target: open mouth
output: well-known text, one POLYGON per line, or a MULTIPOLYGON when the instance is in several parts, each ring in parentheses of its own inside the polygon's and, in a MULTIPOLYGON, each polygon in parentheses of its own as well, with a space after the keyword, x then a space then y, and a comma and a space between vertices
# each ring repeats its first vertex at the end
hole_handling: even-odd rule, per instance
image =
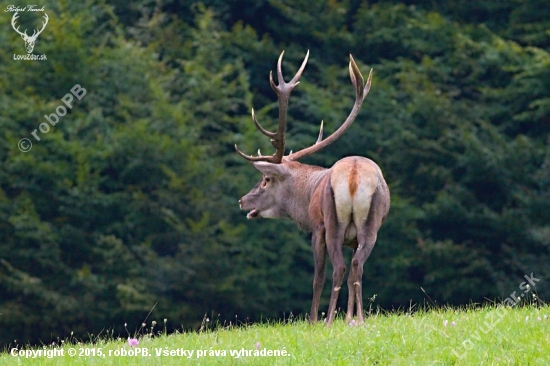
POLYGON ((259 217, 259 211, 255 209, 254 209, 247 214, 247 219, 254 219, 259 217))

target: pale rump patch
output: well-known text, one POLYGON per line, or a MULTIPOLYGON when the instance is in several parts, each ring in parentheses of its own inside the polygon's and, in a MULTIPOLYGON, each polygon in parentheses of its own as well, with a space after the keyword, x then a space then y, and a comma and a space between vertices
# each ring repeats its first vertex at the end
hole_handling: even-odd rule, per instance
POLYGON ((352 207, 353 216, 353 220, 356 227, 361 228, 365 225, 369 214, 372 197, 376 188, 372 181, 372 178, 369 176, 363 176, 361 183, 358 188, 356 194, 353 198, 352 207))
MULTIPOLYGON (((331 185, 334 193, 335 205, 338 221, 342 224, 347 226, 350 221, 352 210, 352 197, 350 193, 350 186, 348 177, 349 170, 345 170, 341 171, 334 171, 331 176, 331 185)), ((356 185, 354 189, 357 189, 356 185)))
POLYGON ((362 228, 366 223, 369 213, 372 196, 377 187, 377 174, 368 160, 350 159, 345 159, 335 165, 331 176, 331 184, 334 195, 337 218, 340 224, 346 226, 345 236, 347 240, 354 239, 357 235, 358 228, 362 228))

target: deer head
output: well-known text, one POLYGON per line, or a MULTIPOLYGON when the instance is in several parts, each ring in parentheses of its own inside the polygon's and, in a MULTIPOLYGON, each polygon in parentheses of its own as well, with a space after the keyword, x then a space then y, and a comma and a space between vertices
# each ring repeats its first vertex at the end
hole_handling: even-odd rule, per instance
POLYGON ((285 215, 282 210, 281 197, 284 197, 287 188, 284 184, 285 180, 291 177, 292 173, 285 165, 259 161, 253 163, 255 168, 259 170, 263 174, 262 178, 250 192, 239 201, 241 209, 250 211, 247 215, 247 219, 264 218, 271 218, 284 217, 285 215))
POLYGON ((16 27, 16 19, 19 18, 18 13, 19 12, 15 12, 12 18, 11 24, 14 30, 19 34, 20 34, 25 43, 25 47, 28 54, 32 53, 34 48, 35 44, 37 38, 45 28, 49 20, 48 15, 44 12, 44 17, 45 21, 43 24, 42 29, 39 30, 35 29, 32 36, 28 36, 26 32, 27 30, 24 32, 19 31, 19 27, 20 26, 16 27))
MULTIPOLYGON (((323 121, 321 125, 319 135, 316 144, 285 156, 285 136, 289 98, 291 92, 299 83, 299 79, 305 68, 309 55, 309 50, 300 68, 290 82, 286 83, 283 78, 282 67, 283 51, 278 60, 277 68, 278 86, 273 80, 272 72, 270 75, 270 83, 272 88, 278 96, 279 108, 279 124, 276 132, 269 132, 261 126, 252 109, 252 118, 257 129, 263 134, 269 137, 272 144, 276 150, 272 156, 263 156, 258 149, 258 156, 250 156, 242 153, 235 144, 236 151, 244 158, 253 162, 254 167, 263 174, 261 181, 246 195, 239 202, 241 209, 250 211, 246 217, 250 219, 262 217, 267 218, 272 218, 290 216, 292 219, 292 214, 287 212, 287 207, 299 205, 300 198, 292 194, 292 187, 296 184, 300 185, 303 178, 323 169, 298 163, 297 160, 314 153, 333 143, 348 129, 355 119, 371 86, 372 69, 366 84, 352 56, 350 55, 349 71, 351 80, 355 88, 356 94, 355 103, 351 112, 340 128, 327 138, 323 140, 323 121), (296 202, 287 202, 291 200, 296 202)), ((300 211, 300 207, 296 207, 296 211, 300 211)), ((294 221, 301 221, 299 218, 294 221)))

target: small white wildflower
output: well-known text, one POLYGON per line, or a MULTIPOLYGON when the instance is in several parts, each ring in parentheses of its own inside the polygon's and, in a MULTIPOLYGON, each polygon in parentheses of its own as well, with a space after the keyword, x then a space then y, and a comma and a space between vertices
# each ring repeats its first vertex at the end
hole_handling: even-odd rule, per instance
POLYGON ((445 326, 443 327, 447 327, 448 324, 448 320, 444 320, 443 325, 445 326))

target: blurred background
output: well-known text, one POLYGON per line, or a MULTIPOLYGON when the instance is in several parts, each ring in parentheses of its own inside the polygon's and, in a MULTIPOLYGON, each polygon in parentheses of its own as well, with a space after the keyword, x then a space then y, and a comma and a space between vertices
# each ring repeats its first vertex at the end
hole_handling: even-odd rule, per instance
MULTIPOLYGON (((281 51, 285 49, 284 72, 288 81, 310 49, 310 61, 290 100, 287 149, 299 149, 315 142, 322 118, 327 136, 343 122, 353 106, 354 92, 347 72, 350 52, 365 76, 374 68, 373 86, 353 127, 332 146, 302 161, 328 167, 343 156, 360 155, 373 159, 382 169, 392 192, 391 209, 370 259, 365 264, 363 295, 385 310, 408 309, 411 304, 459 305, 497 301, 517 290, 526 273, 540 279, 536 291, 544 300, 550 278, 550 1, 522 0, 451 1, 277 0, 132 1, 127 3, 102 0, 72 1, 40 1, 50 21, 37 39, 33 54, 48 56, 46 61, 14 60, 14 55, 26 54, 23 40, 11 27, 13 12, 4 11, 10 3, 2 1, 0 10, 0 125, 0 344, 50 343, 71 335, 84 338, 108 330, 125 335, 124 322, 133 333, 154 306, 149 320, 168 320, 168 329, 197 329, 206 314, 213 322, 251 322, 306 314, 310 307, 313 272, 310 237, 285 220, 248 221, 236 202, 260 179, 260 173, 233 151, 235 142, 246 153, 273 151, 268 139, 256 130, 249 113, 253 106, 264 128, 276 126, 277 100, 267 81, 281 51), (32 134, 60 104, 76 83, 87 91, 49 131, 32 134), (28 138, 34 146, 27 153, 17 149, 21 138, 28 138)), ((21 30, 41 27, 43 12, 26 12, 17 20, 21 30)), ((320 309, 326 311, 330 286, 328 278, 320 309)), ((347 295, 344 291, 339 304, 344 308, 347 295)))

